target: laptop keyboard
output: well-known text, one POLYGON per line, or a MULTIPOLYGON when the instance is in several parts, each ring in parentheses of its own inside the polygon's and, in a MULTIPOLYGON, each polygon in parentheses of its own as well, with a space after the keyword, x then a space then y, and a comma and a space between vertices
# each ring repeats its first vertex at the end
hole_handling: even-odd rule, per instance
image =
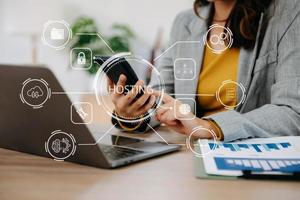
POLYGON ((144 153, 145 152, 137 150, 126 148, 124 148, 116 146, 101 145, 100 147, 103 152, 106 156, 107 157, 112 160, 117 160, 134 156, 144 153))

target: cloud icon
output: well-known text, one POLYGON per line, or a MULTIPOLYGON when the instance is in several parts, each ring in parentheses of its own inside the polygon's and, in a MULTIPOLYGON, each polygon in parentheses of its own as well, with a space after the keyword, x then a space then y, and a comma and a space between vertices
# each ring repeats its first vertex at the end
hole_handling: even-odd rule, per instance
POLYGON ((27 96, 28 96, 32 98, 36 98, 36 99, 42 96, 43 96, 43 92, 41 88, 38 86, 34 86, 36 87, 33 87, 29 90, 27 92, 27 96))

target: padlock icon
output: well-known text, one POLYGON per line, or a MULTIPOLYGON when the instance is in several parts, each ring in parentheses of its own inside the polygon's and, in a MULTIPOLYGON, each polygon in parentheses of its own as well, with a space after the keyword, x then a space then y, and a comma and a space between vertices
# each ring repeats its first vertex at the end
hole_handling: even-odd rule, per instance
POLYGON ((79 52, 77 56, 77 64, 80 65, 85 65, 86 63, 86 56, 84 52, 79 52))

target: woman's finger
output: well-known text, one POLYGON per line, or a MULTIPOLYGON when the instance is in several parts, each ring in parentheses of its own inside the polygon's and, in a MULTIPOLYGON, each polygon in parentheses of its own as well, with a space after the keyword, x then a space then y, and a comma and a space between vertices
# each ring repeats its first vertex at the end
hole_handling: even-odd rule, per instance
POLYGON ((173 121, 177 120, 175 116, 175 115, 174 111, 166 113, 168 114, 167 117, 167 121, 173 121))
POLYGON ((127 93, 126 97, 127 105, 131 104, 134 100, 141 89, 143 87, 144 83, 142 80, 139 80, 135 85, 130 91, 130 92, 127 93))
POLYGON ((158 98, 162 98, 162 100, 165 104, 166 103, 176 100, 174 98, 169 95, 165 93, 160 92, 162 91, 153 90, 153 95, 154 95, 158 98))
POLYGON ((169 120, 172 119, 173 112, 170 110, 169 110, 167 111, 160 116, 160 121, 168 125, 169 124, 174 123, 172 122, 176 120, 169 120))
POLYGON ((173 110, 173 105, 170 103, 166 103, 168 104, 164 104, 159 107, 156 111, 157 118, 158 117, 159 117, 163 114, 169 110, 173 110))
POLYGON ((149 93, 144 93, 143 95, 136 100, 133 104, 133 106, 137 108, 138 109, 144 106, 144 105, 148 99, 149 99, 150 95, 149 93))
POLYGON ((123 95, 125 86, 126 85, 127 77, 125 75, 121 74, 118 81, 116 85, 114 85, 114 89, 113 94, 116 95, 123 95))
POLYGON ((154 95, 151 95, 149 102, 150 103, 148 103, 141 108, 141 113, 143 113, 143 114, 149 111, 153 106, 155 104, 156 98, 154 95))
POLYGON ((172 121, 168 121, 167 123, 164 123, 168 126, 177 126, 178 125, 178 121, 176 120, 172 121))

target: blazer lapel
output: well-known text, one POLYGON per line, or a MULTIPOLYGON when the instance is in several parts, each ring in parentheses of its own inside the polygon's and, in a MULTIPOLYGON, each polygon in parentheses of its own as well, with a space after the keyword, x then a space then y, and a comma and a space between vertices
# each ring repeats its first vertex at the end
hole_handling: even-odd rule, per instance
MULTIPOLYGON (((264 19, 264 14, 261 14, 261 16, 259 24, 258 33, 256 38, 255 45, 253 50, 247 50, 241 47, 240 54, 238 70, 238 77, 237 79, 239 84, 240 84, 244 87, 245 91, 243 92, 242 90, 238 90, 238 94, 237 100, 238 102, 242 101, 243 96, 247 96, 251 82, 252 78, 252 74, 253 68, 254 68, 258 50, 258 45, 261 32, 263 17, 264 19)), ((241 110, 244 104, 240 104, 236 109, 237 110, 241 110)))

